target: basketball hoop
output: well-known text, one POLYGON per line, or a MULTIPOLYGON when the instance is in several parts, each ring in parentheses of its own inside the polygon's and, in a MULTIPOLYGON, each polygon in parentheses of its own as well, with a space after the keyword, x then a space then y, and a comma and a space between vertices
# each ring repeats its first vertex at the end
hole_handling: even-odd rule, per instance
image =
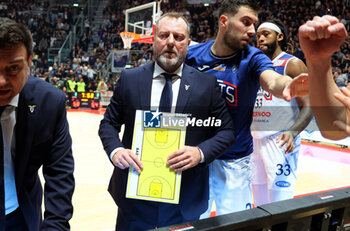
POLYGON ((153 44, 153 38, 155 26, 156 22, 162 13, 160 9, 160 3, 165 0, 155 0, 152 2, 126 9, 125 12, 125 31, 120 33, 120 35, 122 38, 124 46, 124 49, 130 49, 132 43, 142 43, 153 44))
POLYGON ((136 39, 137 39, 141 36, 140 35, 135 33, 129 32, 123 31, 125 32, 121 32, 120 35, 122 39, 124 45, 124 49, 131 49, 131 45, 133 40, 136 39))

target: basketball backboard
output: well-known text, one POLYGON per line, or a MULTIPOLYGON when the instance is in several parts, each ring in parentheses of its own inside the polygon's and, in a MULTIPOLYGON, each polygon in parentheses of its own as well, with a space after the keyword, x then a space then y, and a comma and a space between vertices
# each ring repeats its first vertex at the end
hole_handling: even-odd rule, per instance
POLYGON ((125 28, 126 32, 130 32, 140 34, 142 38, 144 34, 148 36, 152 35, 153 27, 159 15, 159 6, 160 2, 152 2, 146 4, 127 9, 125 15, 125 28))

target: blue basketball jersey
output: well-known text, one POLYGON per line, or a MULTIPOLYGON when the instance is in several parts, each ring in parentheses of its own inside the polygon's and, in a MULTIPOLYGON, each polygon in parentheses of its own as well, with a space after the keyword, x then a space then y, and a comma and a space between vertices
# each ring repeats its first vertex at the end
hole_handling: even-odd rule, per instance
POLYGON ((211 47, 215 40, 195 45, 189 47, 186 63, 200 71, 210 73, 216 76, 217 80, 227 104, 235 125, 236 140, 235 144, 228 149, 223 155, 218 158, 223 159, 237 159, 248 155, 253 152, 252 138, 250 130, 250 126, 252 122, 252 114, 259 86, 259 78, 262 72, 266 70, 273 70, 273 66, 271 60, 261 51, 255 47, 249 46, 241 51, 231 56, 225 57, 219 57, 214 55, 211 51, 211 47))

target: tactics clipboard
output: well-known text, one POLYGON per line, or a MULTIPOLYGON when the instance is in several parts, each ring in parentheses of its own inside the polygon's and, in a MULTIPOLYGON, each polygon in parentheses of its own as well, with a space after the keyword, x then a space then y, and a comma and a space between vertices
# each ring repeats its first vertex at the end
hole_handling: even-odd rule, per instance
POLYGON ((144 167, 139 175, 133 167, 129 168, 129 171, 127 184, 126 197, 136 199, 178 204, 179 200, 181 181, 181 172, 176 172, 170 169, 166 164, 167 158, 170 154, 184 146, 186 131, 186 123, 181 122, 186 121, 187 115, 181 114, 161 113, 157 111, 145 111, 137 110, 135 117, 134 132, 132 150, 140 159, 144 167))

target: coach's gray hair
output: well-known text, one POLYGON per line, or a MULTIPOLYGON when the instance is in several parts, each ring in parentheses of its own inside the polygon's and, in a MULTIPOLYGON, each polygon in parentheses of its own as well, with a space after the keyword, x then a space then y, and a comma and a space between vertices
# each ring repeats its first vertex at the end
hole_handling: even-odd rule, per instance
POLYGON ((176 18, 176 19, 180 18, 183 19, 187 26, 187 31, 189 36, 190 34, 190 27, 189 23, 183 14, 176 12, 170 12, 163 14, 157 21, 155 27, 155 35, 156 33, 157 27, 159 22, 164 18, 167 17, 172 18, 176 18))

